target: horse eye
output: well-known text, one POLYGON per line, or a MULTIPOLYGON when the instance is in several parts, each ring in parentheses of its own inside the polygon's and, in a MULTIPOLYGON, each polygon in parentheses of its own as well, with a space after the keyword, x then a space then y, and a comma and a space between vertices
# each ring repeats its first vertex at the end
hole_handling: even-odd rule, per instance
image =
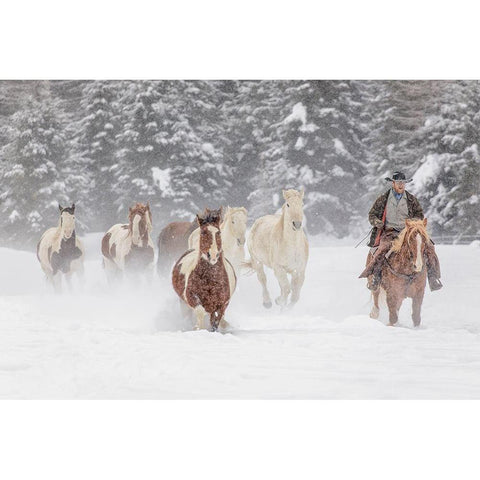
POLYGON ((234 224, 235 223, 232 219, 232 224, 234 224))
POLYGON ((287 207, 289 207, 289 204, 287 202, 287 207))

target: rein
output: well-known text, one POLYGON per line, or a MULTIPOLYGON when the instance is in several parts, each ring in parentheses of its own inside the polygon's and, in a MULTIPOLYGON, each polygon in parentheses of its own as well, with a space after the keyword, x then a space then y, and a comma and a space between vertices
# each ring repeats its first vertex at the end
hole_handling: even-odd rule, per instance
POLYGON ((421 271, 417 272, 414 272, 410 274, 406 274, 401 272, 396 271, 392 266, 389 261, 389 259, 386 255, 385 260, 388 267, 391 272, 392 273, 398 277, 403 278, 407 280, 409 284, 413 282, 413 280, 423 272, 425 268, 425 261, 421 262, 423 263, 421 271))

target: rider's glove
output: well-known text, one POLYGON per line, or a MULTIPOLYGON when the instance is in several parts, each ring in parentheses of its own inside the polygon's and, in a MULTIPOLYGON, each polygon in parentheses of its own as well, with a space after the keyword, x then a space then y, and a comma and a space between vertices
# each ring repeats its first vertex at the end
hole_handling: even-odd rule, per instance
POLYGON ((374 225, 376 228, 380 228, 383 227, 384 224, 383 221, 377 218, 374 221, 374 225))

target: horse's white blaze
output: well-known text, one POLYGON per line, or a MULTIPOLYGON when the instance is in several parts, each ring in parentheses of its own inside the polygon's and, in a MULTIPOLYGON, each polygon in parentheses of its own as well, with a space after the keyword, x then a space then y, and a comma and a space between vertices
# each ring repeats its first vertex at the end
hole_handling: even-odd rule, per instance
POLYGON ((422 238, 421 236, 418 232, 416 236, 417 248, 415 264, 415 270, 416 272, 420 272, 422 270, 423 266, 423 261, 421 252, 422 238))
POLYGON ((61 229, 63 233, 63 237, 67 239, 68 239, 72 236, 73 232, 75 229, 75 217, 67 212, 63 212, 61 215, 61 229))
POLYGON ((211 225, 210 225, 206 228, 210 231, 211 235, 211 244, 209 248, 208 253, 210 254, 210 258, 204 253, 202 253, 202 257, 206 260, 210 262, 211 264, 215 264, 216 263, 218 259, 219 251, 216 240, 216 235, 219 231, 219 229, 211 225))
POLYGON ((132 224, 132 242, 135 246, 140 244, 140 235, 139 224, 141 220, 141 216, 137 214, 133 219, 132 224))

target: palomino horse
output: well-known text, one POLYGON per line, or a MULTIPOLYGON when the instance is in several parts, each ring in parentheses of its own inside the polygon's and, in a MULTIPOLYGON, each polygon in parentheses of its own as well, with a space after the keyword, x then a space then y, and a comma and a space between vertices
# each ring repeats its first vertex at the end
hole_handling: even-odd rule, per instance
MULTIPOLYGON (((247 225, 247 210, 243 207, 227 207, 220 228, 223 250, 226 257, 234 267, 237 274, 241 265, 245 259, 245 252, 244 248, 245 240, 245 236, 247 225)), ((189 249, 198 249, 200 233, 200 229, 198 227, 190 236, 188 240, 188 245, 189 249)))
POLYGON ((174 289, 181 299, 195 313, 196 319, 195 329, 204 329, 203 321, 206 314, 210 315, 211 330, 215 332, 220 324, 225 325, 224 314, 236 286, 236 278, 234 269, 230 262, 223 255, 220 227, 221 210, 207 210, 201 216, 197 215, 200 233, 199 249, 186 251, 175 265, 172 272, 172 282, 174 289))
POLYGON ((162 229, 157 239, 158 249, 157 271, 159 275, 163 276, 169 274, 173 265, 188 249, 188 239, 190 235, 198 226, 196 218, 194 221, 188 222, 172 222, 162 229))
POLYGON ((102 239, 101 249, 103 256, 103 264, 109 281, 113 280, 123 273, 139 273, 148 271, 153 266, 154 256, 154 248, 150 233, 152 229, 152 217, 149 204, 136 203, 136 205, 129 208, 129 224, 116 224, 109 229, 102 239))
MULTIPOLYGON (((421 325, 421 310, 427 277, 427 273, 424 254, 426 245, 430 240, 426 229, 427 219, 421 220, 413 220, 407 219, 405 228, 393 242, 390 250, 387 254, 383 268, 380 285, 373 293, 374 305, 369 316, 375 319, 379 317, 379 297, 381 290, 385 291, 387 304, 389 311, 389 325, 394 325, 398 320, 398 313, 404 299, 408 297, 412 299, 412 319, 415 326, 421 325)), ((368 262, 372 256, 369 252, 368 262)))
POLYGON ((293 189, 283 191, 284 202, 281 215, 267 215, 256 220, 252 227, 248 240, 248 249, 252 260, 245 265, 254 269, 263 288, 263 305, 269 309, 272 305, 266 282, 266 276, 264 270, 264 265, 273 269, 281 289, 281 295, 275 300, 278 305, 285 306, 290 292, 292 293, 290 302, 291 306, 298 301, 305 274, 305 270, 308 258, 309 250, 306 236, 302 228, 304 191, 299 192, 293 189), (290 284, 287 274, 291 275, 292 279, 290 284))
POLYGON ((75 229, 75 205, 74 203, 69 207, 64 208, 59 205, 60 217, 58 226, 46 230, 42 236, 37 246, 37 257, 45 274, 54 287, 57 292, 61 291, 61 274, 64 274, 69 286, 73 272, 83 276, 83 263, 84 249, 82 244, 76 236, 75 229))

